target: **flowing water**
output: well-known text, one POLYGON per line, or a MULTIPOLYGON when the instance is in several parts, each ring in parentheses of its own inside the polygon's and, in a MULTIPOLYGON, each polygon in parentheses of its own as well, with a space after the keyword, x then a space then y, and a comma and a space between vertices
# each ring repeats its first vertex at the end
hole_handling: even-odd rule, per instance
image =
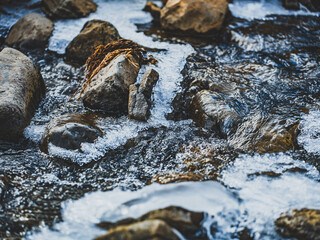
MULTIPOLYGON (((311 13, 304 9, 296 12, 283 9, 279 1, 235 1, 229 5, 233 17, 221 36, 207 36, 203 38, 170 35, 153 29, 151 16, 141 10, 145 4, 145 0, 97 0, 98 10, 87 18, 72 20, 60 20, 55 23, 55 29, 45 52, 37 51, 24 51, 38 66, 46 83, 47 93, 25 133, 25 137, 17 143, 0 142, 0 238, 23 237, 30 239, 90 239, 105 232, 95 226, 102 221, 115 221, 130 217, 138 217, 151 210, 173 205, 208 213, 203 223, 207 239, 239 239, 239 233, 246 230, 253 239, 282 239, 275 231, 274 221, 281 213, 297 208, 320 208, 320 144, 320 107, 320 22, 318 13, 311 13), (147 123, 139 123, 124 116, 115 117, 98 114, 84 108, 80 102, 68 100, 84 78, 84 67, 74 67, 64 62, 63 54, 68 43, 78 34, 85 22, 92 19, 101 19, 111 22, 118 30, 121 36, 151 48, 166 49, 152 54, 159 62, 154 68, 160 73, 160 79, 154 90, 152 114, 147 123), (183 107, 175 107, 176 94, 186 92, 188 83, 195 79, 208 79, 219 88, 244 120, 239 129, 232 137, 226 138, 200 127, 191 120, 183 107), (45 128, 49 122, 62 114, 74 112, 89 114, 105 134, 93 144, 83 144, 80 151, 71 151, 49 145, 49 156, 40 151, 39 144, 45 128), (261 147, 251 148, 251 126, 260 122, 273 129, 290 129, 298 124, 297 139, 289 150, 276 153, 261 153, 261 147), (184 174, 191 171, 197 173, 206 181, 147 185, 156 175, 184 174), (179 114, 171 114, 178 110, 179 114)), ((9 6, 5 8, 11 15, 0 15, 0 47, 9 29, 19 18, 32 10, 23 7, 21 2, 21 6, 9 6)), ((138 81, 146 70, 149 66, 141 69, 138 81)), ((202 80, 200 90, 208 88, 202 80)))

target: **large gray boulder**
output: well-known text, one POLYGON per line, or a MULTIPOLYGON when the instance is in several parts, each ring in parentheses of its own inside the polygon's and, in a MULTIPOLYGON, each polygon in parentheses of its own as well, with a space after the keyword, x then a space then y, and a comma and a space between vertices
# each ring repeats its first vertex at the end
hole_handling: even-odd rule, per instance
POLYGON ((145 121, 149 118, 150 114, 151 100, 150 100, 153 88, 157 82, 159 78, 159 76, 158 72, 152 69, 151 69, 145 73, 142 80, 141 85, 137 84, 133 84, 130 86, 129 93, 128 110, 128 114, 129 118, 130 118, 141 121, 145 121))
POLYGON ((4 43, 9 46, 13 46, 21 48, 36 48, 43 47, 47 44, 52 32, 54 28, 53 22, 40 14, 36 13, 30 13, 21 18, 11 29, 4 43))
POLYGON ((46 128, 45 132, 43 134, 41 145, 41 151, 48 153, 48 148, 49 144, 62 148, 72 150, 80 149, 82 143, 92 143, 99 137, 103 135, 102 131, 98 128, 90 118, 84 115, 78 114, 67 114, 51 121, 46 128))
POLYGON ((110 23, 105 21, 99 20, 91 20, 86 23, 81 31, 69 44, 66 49, 66 54, 67 60, 71 62, 75 62, 80 64, 84 64, 89 56, 93 53, 96 47, 100 45, 107 45, 107 44, 120 39, 120 36, 116 28, 110 23))
POLYGON ((88 86, 84 90, 82 94, 83 103, 87 107, 94 109, 100 110, 104 112, 122 112, 127 109, 128 105, 129 86, 134 83, 135 83, 137 78, 140 67, 138 60, 133 57, 126 54, 121 54, 115 58, 106 66, 99 71, 91 80, 88 86))
POLYGON ((0 127, 0 139, 9 140, 18 140, 18 138, 22 136, 24 129, 29 123, 31 118, 41 99, 45 92, 45 86, 41 75, 31 60, 26 56, 17 50, 9 48, 5 48, 0 53, 0 127))
POLYGON ((43 0, 41 5, 43 5, 41 9, 49 18, 58 19, 72 19, 79 18, 87 16, 91 13, 96 11, 97 7, 97 5, 91 0, 43 0))

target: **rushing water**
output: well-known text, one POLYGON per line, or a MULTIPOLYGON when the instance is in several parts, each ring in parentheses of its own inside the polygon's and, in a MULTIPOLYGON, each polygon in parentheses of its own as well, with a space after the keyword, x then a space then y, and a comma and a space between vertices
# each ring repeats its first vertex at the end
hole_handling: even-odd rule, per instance
MULTIPOLYGON (((177 37, 166 38, 155 34, 145 34, 137 28, 152 21, 150 15, 142 11, 145 0, 97 0, 98 10, 87 18, 72 20, 60 20, 55 23, 55 29, 45 53, 27 52, 40 69, 47 86, 46 96, 25 132, 25 137, 17 144, 3 142, 0 146, 0 192, 2 204, 0 210, 0 231, 3 237, 19 237, 27 234, 27 239, 90 239, 105 232, 94 226, 101 221, 115 221, 129 217, 138 217, 151 210, 173 205, 196 211, 203 211, 209 214, 203 223, 208 239, 230 239, 239 237, 235 234, 247 228, 254 239, 282 239, 274 230, 274 221, 283 212, 297 208, 320 208, 319 139, 320 126, 319 117, 319 82, 320 76, 319 61, 320 23, 317 19, 318 13, 310 13, 305 9, 295 12, 283 9, 279 1, 236 1, 228 6, 235 17, 229 27, 230 43, 219 42, 197 39, 195 45, 177 37), (160 74, 160 79, 154 90, 152 115, 147 123, 140 123, 123 116, 118 118, 99 115, 95 117, 97 125, 105 132, 94 144, 83 144, 80 151, 69 151, 49 145, 49 156, 41 153, 38 146, 45 128, 49 121, 64 113, 76 112, 93 114, 78 102, 68 102, 69 98, 83 80, 84 69, 71 66, 63 61, 64 48, 78 34, 85 22, 92 19, 101 19, 111 22, 118 30, 122 37, 135 41, 144 46, 166 50, 152 54, 159 62, 155 68, 160 74), (296 148, 284 153, 258 155, 234 148, 228 142, 195 125, 191 120, 171 121, 165 118, 172 110, 171 104, 185 77, 181 72, 189 71, 187 65, 194 68, 195 76, 203 71, 203 75, 225 81, 229 74, 226 69, 234 69, 234 81, 241 84, 231 94, 238 97, 240 109, 246 117, 256 116, 253 110, 257 106, 264 110, 272 109, 276 129, 283 119, 293 122, 300 121, 296 148), (146 186, 147 182, 158 174, 162 175, 187 172, 190 167, 197 173, 205 175, 204 180, 214 179, 218 181, 175 183, 165 185, 153 184, 146 186), (273 32, 264 33, 264 26, 274 21, 276 27, 273 32), (296 22, 301 25, 285 33, 288 21, 292 25, 296 22), (246 89, 246 96, 241 96, 240 89, 246 89), (304 31, 312 31, 311 35, 305 35, 304 31), (188 59, 191 54, 195 61, 188 59), (63 161, 66 157, 72 161, 63 161)), ((12 14, 0 18, 0 40, 5 36, 9 29, 21 16, 33 10, 12 6, 5 9, 12 14)), ((247 140, 241 133, 234 141, 240 143, 247 140)), ((142 75, 149 67, 145 67, 140 72, 138 82, 142 75)), ((223 87, 234 86, 231 81, 223 87)))

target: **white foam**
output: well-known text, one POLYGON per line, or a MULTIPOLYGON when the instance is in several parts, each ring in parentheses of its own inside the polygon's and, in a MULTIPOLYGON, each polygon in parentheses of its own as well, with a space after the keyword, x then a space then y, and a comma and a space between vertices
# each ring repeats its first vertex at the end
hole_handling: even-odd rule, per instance
POLYGON ((234 0, 234 3, 229 4, 229 8, 234 16, 246 19, 262 19, 269 15, 308 15, 319 16, 319 13, 314 13, 310 12, 305 8, 301 5, 301 10, 295 11, 285 9, 282 5, 281 1, 277 0, 256 0, 258 1, 250 0, 234 0))
POLYGON ((300 133, 298 137, 298 143, 304 147, 304 149, 311 153, 320 154, 320 111, 318 110, 312 110, 307 114, 303 115, 301 120, 299 126, 300 133))
MULTIPOLYGON (((239 207, 239 203, 232 193, 228 191, 220 184, 216 182, 188 182, 186 183, 180 183, 164 185, 153 184, 135 192, 127 191, 122 191, 118 189, 108 192, 97 192, 88 194, 83 198, 77 201, 69 201, 63 205, 63 222, 55 225, 54 230, 50 230, 46 227, 39 233, 33 233, 26 238, 32 240, 49 239, 91 239, 105 233, 94 225, 102 221, 115 221, 129 217, 137 218, 146 213, 153 210, 170 206, 179 206, 194 211, 204 211, 212 215, 218 216, 220 212, 232 212, 239 207)), ((226 222, 230 221, 225 217, 226 222)))
POLYGON ((281 213, 292 209, 309 208, 320 208, 320 184, 316 179, 320 177, 319 172, 312 166, 300 160, 294 160, 291 156, 282 153, 280 154, 272 154, 249 156, 245 155, 240 157, 225 170, 222 173, 221 181, 229 187, 235 190, 243 201, 243 206, 244 210, 247 214, 242 224, 253 231, 255 239, 275 239, 279 238, 274 229, 274 220, 279 217, 281 213), (281 176, 272 178, 265 175, 258 175, 264 172, 272 172, 281 174, 281 176), (305 170, 305 173, 293 173, 288 170, 297 167, 305 170), (265 233, 269 237, 263 237, 265 233))

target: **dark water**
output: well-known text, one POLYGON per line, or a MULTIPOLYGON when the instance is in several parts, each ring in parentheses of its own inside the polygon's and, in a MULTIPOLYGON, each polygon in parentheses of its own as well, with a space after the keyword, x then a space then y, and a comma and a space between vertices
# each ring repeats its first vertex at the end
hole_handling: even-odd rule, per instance
MULTIPOLYGON (((76 200, 91 192, 112 190, 118 188, 125 190, 143 189, 156 175, 195 173, 203 180, 216 180, 224 186, 221 195, 238 205, 238 200, 244 204, 234 211, 238 229, 228 229, 231 223, 222 216, 215 234, 208 234, 208 239, 221 239, 240 238, 235 233, 246 227, 254 239, 273 239, 280 238, 273 229, 273 221, 281 212, 299 207, 320 207, 320 203, 315 196, 320 196, 319 153, 320 113, 319 108, 320 92, 320 17, 312 14, 296 16, 280 8, 279 3, 250 2, 246 3, 236 1, 230 8, 234 15, 221 32, 198 38, 175 33, 165 33, 150 23, 151 17, 140 11, 145 1, 98 1, 101 11, 88 18, 100 18, 113 22, 123 36, 150 47, 163 48, 168 50, 154 55, 160 62, 157 68, 161 78, 154 94, 154 104, 151 120, 145 124, 135 122, 124 116, 119 118, 101 115, 84 108, 80 102, 67 102, 84 78, 84 68, 71 66, 64 62, 63 49, 88 19, 58 21, 47 50, 24 51, 38 66, 46 83, 47 93, 25 134, 17 143, 0 142, 0 238, 22 238, 27 232, 40 226, 54 227, 56 223, 64 220, 67 227, 70 223, 67 207, 62 211, 61 203, 67 200, 76 200), (84 152, 66 153, 54 148, 48 156, 39 150, 39 141, 47 123, 61 114, 71 112, 90 114, 105 133, 105 137, 84 152), (193 96, 203 90, 210 90, 223 103, 238 114, 238 120, 230 123, 220 123, 219 130, 202 128, 191 108, 193 96), (106 16, 105 12, 111 13, 116 9, 121 9, 123 16, 106 16), (254 5, 256 12, 247 10, 250 16, 243 17, 245 6, 250 10, 254 5), (275 14, 264 17, 263 9, 275 14), (257 223, 260 218, 265 218, 265 224, 257 223), (238 196, 229 195, 223 191, 230 191, 238 196), (266 146, 271 139, 275 144, 271 146, 266 146), (279 188, 278 185, 286 185, 287 189, 279 188), (299 192, 306 186, 306 193, 299 192), (271 172, 261 176, 261 172, 271 172), (258 211, 263 205, 265 210, 258 211)), ((5 8, 11 15, 0 15, 0 48, 9 29, 16 20, 28 11, 22 5, 5 8)), ((56 235, 45 227, 42 233, 34 239, 56 239, 56 235)), ((184 194, 197 204, 202 195, 192 196, 193 186, 189 186, 184 194)), ((203 183, 203 189, 221 188, 210 183, 203 183)), ((74 235, 65 233, 62 228, 60 237, 79 238, 74 235)), ((101 197, 98 193, 92 200, 92 208, 101 197)), ((210 212, 210 203, 205 203, 202 210, 210 212)), ((114 197, 113 190, 103 197, 114 197)), ((175 197, 164 193, 164 198, 170 199, 175 197)), ((151 185, 147 189, 157 192, 151 185)), ((201 184, 195 188, 201 189, 201 184)))

